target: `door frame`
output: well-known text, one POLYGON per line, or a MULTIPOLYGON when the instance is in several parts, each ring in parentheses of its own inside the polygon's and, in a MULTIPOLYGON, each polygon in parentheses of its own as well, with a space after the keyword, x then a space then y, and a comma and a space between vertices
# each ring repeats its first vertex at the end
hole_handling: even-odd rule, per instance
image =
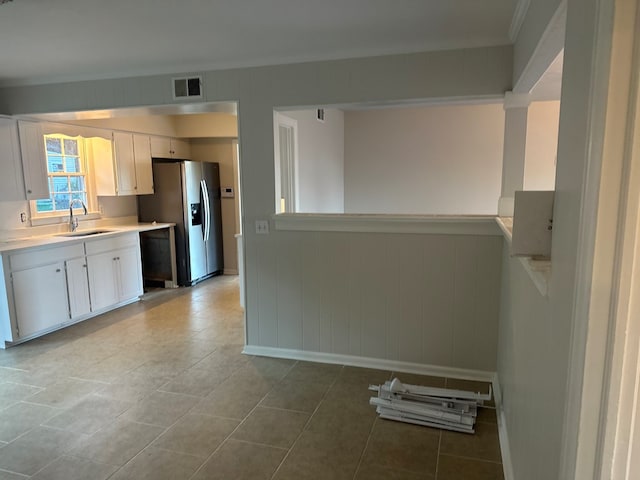
POLYGON ((299 211, 299 194, 298 190, 299 180, 299 162, 298 139, 298 122, 294 119, 274 110, 274 157, 275 179, 275 210, 276 214, 285 213, 294 213, 299 211), (290 202, 292 208, 286 207, 284 211, 281 206, 280 198, 282 186, 281 177, 282 172, 280 155, 281 153, 279 129, 281 125, 292 129, 292 141, 290 147, 293 157, 289 166, 289 179, 290 187, 288 196, 292 197, 290 202), (290 174, 293 169, 293 175, 290 174))

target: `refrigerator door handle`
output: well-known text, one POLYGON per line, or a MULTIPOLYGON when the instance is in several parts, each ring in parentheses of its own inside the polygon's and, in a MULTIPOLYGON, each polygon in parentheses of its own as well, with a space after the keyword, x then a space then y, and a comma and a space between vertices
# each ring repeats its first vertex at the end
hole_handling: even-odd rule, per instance
POLYGON ((206 224, 204 227, 204 240, 208 241, 210 237, 211 213, 210 206, 210 202, 207 185, 204 179, 201 182, 201 188, 202 188, 204 208, 205 214, 206 224))
POLYGON ((206 241, 206 229, 207 217, 206 212, 207 206, 205 190, 203 183, 203 180, 200 180, 200 197, 201 213, 202 217, 201 218, 201 222, 202 236, 204 241, 206 241))

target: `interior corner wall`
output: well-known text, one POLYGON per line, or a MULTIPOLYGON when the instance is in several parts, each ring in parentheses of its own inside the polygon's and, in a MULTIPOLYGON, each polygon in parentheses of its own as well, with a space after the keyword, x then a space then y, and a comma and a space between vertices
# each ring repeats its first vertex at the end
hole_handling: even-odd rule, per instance
POLYGON ((524 190, 555 190, 555 176, 558 136, 560 101, 545 101, 543 102, 533 102, 528 108, 526 146, 525 157, 524 190))
POLYGON ((324 122, 317 121, 316 110, 281 111, 280 113, 297 121, 298 141, 298 157, 297 170, 298 184, 297 191, 299 207, 297 213, 344 213, 344 115, 341 110, 326 108, 324 122))
POLYGON ((501 188, 504 129, 504 112, 502 104, 487 104, 386 108, 345 112, 345 213, 415 214, 436 214, 449 215, 472 214, 496 215, 501 188))
MULTIPOLYGON (((407 302, 398 302, 402 310, 385 312, 389 285, 418 307, 430 292, 428 284, 416 282, 416 276, 399 271, 391 283, 381 273, 381 267, 394 264, 373 262, 368 259, 380 260, 380 247, 384 247, 390 263, 399 254, 409 269, 416 264, 413 251, 406 248, 406 242, 414 242, 416 251, 428 253, 424 258, 433 273, 455 267, 461 270, 461 279, 470 280, 467 271, 483 272, 476 267, 480 261, 492 272, 500 265, 501 238, 490 237, 491 241, 473 236, 442 268, 436 267, 442 259, 440 252, 422 249, 427 240, 442 240, 440 235, 374 234, 339 232, 296 232, 277 230, 272 220, 275 210, 273 111, 307 105, 336 105, 366 102, 406 102, 418 99, 456 99, 500 98, 510 89, 513 70, 511 46, 477 48, 203 72, 205 88, 203 102, 238 101, 246 296, 246 332, 248 345, 289 349, 340 353, 345 337, 360 355, 367 353, 381 359, 390 359, 396 350, 378 350, 379 345, 387 345, 389 331, 394 331, 399 341, 418 342, 414 347, 419 353, 433 344, 445 344, 450 333, 459 337, 456 344, 464 357, 459 363, 491 366, 496 364, 495 333, 499 295, 499 275, 492 274, 495 281, 467 285, 469 289, 477 287, 479 305, 486 313, 477 316, 471 303, 455 300, 459 285, 448 283, 446 308, 458 308, 454 314, 462 323, 447 323, 435 336, 423 335, 407 302), (486 332, 488 341, 469 358, 466 347, 475 345, 475 332, 486 332), (255 233, 255 220, 270 220, 270 234, 255 233), (343 278, 344 262, 351 248, 358 259, 343 278), (351 296, 331 280, 336 278, 360 289, 351 296), (313 287, 319 278, 335 295, 317 296, 324 292, 313 287), (350 299, 355 299, 359 295, 360 317, 352 316, 350 299), (327 255, 320 257, 317 247, 328 247, 327 255), (473 329, 466 328, 465 320, 473 323, 473 329), (316 320, 315 324, 305 325, 305 320, 316 320)), ((56 112, 151 105, 174 104, 169 82, 174 74, 70 83, 0 88, 0 111, 16 114, 56 112)), ((455 356, 437 358, 442 367, 452 366, 455 356)), ((451 241, 443 246, 451 249, 451 241)))

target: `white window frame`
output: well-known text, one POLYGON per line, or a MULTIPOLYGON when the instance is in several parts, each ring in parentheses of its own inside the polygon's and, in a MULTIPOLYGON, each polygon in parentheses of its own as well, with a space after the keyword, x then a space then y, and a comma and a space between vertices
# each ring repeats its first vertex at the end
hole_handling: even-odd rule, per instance
MULTIPOLYGON (((89 213, 86 218, 90 219, 99 218, 97 197, 95 193, 95 184, 94 175, 91 164, 88 160, 86 144, 85 138, 81 136, 75 136, 58 133, 48 133, 43 135, 42 141, 45 152, 45 157, 47 161, 47 181, 50 189, 52 177, 61 176, 48 171, 48 162, 46 146, 46 137, 77 140, 78 144, 78 154, 84 174, 86 194, 87 198, 86 206, 89 213)), ((29 204, 31 215, 32 225, 55 223, 59 223, 61 219, 70 217, 68 211, 59 210, 50 212, 38 212, 37 207, 37 200, 31 200, 29 204)), ((74 214, 83 214, 84 212, 81 206, 75 205, 73 209, 74 214)), ((63 176, 69 176, 66 172, 63 176)))

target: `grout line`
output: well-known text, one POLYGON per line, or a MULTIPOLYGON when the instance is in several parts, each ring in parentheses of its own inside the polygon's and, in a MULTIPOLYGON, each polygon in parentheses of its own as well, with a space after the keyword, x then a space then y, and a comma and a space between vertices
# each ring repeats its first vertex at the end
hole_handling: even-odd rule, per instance
POLYGON ((441 448, 442 438, 443 433, 441 429, 439 433, 438 447, 436 460, 435 479, 436 480, 438 479, 439 464, 441 448))
POLYGON ((502 462, 484 459, 473 457, 458 455, 449 454, 443 453, 442 455, 444 456, 463 459, 492 464, 497 465, 502 465, 502 462))
MULTIPOLYGON (((289 456, 291 452, 304 432, 305 432, 312 419, 319 409, 327 397, 328 393, 331 389, 336 383, 339 377, 344 370, 344 365, 340 365, 340 370, 331 383, 323 395, 321 400, 318 403, 318 404, 305 423, 300 432, 296 438, 291 445, 287 453, 283 458, 273 473, 270 479, 274 479, 277 474, 280 470, 289 456)), ((297 361, 295 365, 301 362, 297 361)))
MULTIPOLYGON (((355 480, 364 460, 364 456, 368 447, 374 428, 379 418, 378 415, 376 415, 370 429, 368 437, 359 459, 356 469, 354 473, 354 480, 355 480)), ((390 370, 387 380, 392 380, 394 372, 390 370)))
POLYGON ((377 415, 372 423, 372 424, 363 449, 360 455, 356 469, 354 472, 353 480, 354 478, 355 480, 364 460, 365 454, 369 445, 373 432, 375 426, 380 419, 377 415))
MULTIPOLYGON (((272 391, 274 387, 270 387, 272 388, 262 396, 262 397, 251 410, 238 424, 224 439, 216 448, 203 462, 193 474, 193 475, 189 477, 191 479, 195 477, 209 461, 231 437, 246 421, 257 408, 267 395, 272 391)), ((296 361, 290 368, 287 372, 288 373, 298 362, 296 361)), ((188 411, 190 412, 195 406, 195 405, 188 411)))

